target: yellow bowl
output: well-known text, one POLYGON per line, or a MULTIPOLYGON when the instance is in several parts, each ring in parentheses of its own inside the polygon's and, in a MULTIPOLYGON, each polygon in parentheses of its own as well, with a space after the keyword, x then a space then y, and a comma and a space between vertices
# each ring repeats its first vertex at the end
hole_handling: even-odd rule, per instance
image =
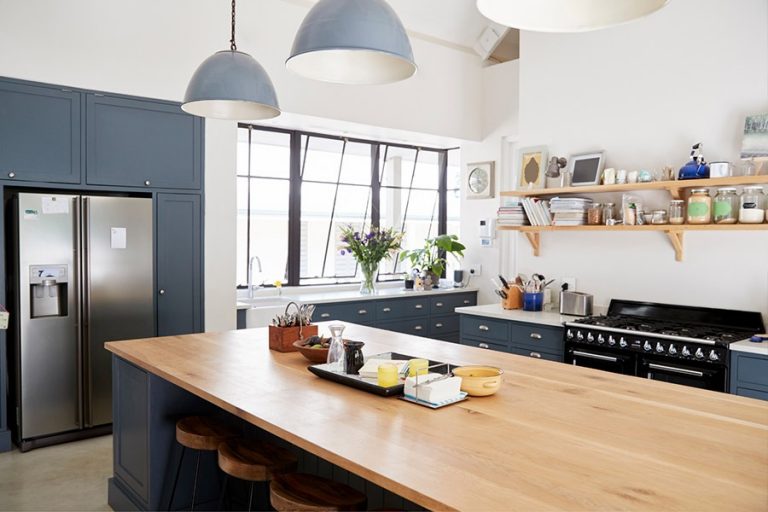
POLYGON ((488 366, 464 366, 452 369, 454 376, 461 377, 462 381, 461 386, 461 390, 467 393, 471 396, 487 396, 492 395, 498 391, 501 385, 503 370, 499 368, 488 366))

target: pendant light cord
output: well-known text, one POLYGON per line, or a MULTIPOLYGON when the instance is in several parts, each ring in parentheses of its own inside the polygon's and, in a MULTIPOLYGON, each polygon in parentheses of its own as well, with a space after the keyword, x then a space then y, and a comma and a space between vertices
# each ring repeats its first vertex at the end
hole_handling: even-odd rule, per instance
POLYGON ((235 39, 235 34, 236 20, 235 16, 236 12, 235 13, 236 7, 236 0, 232 0, 231 7, 231 31, 230 48, 232 52, 237 50, 235 39))

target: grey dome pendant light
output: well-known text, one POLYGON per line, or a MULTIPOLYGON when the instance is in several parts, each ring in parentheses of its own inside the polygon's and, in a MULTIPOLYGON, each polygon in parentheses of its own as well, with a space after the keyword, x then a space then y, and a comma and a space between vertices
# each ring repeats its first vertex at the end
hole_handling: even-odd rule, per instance
POLYGON ((406 31, 394 10, 383 0, 320 0, 307 14, 296 35, 290 57, 286 61, 287 68, 300 75, 313 79, 326 82, 359 85, 385 84, 400 81, 413 76, 417 69, 406 31))
POLYGON ((477 8, 485 17, 503 25, 524 30, 547 32, 581 32, 600 29, 632 21, 650 14, 664 7, 671 0, 477 0, 477 8))
POLYGON ((207 118, 231 120, 247 120, 268 119, 276 117, 281 114, 273 84, 264 68, 250 55, 237 50, 235 39, 235 0, 232 0, 231 7, 232 11, 230 49, 218 52, 209 57, 197 68, 187 87, 182 108, 185 112, 207 118))

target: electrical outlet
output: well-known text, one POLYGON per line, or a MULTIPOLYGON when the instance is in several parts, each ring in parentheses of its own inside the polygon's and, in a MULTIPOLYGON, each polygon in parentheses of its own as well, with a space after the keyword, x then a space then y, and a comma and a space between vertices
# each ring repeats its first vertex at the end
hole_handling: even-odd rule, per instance
POLYGON ((474 265, 469 266, 469 274, 474 277, 479 277, 482 273, 482 265, 478 264, 474 265))
POLYGON ((568 284, 568 290, 571 291, 576 291, 576 278, 574 277, 563 277, 562 280, 562 284, 568 284))

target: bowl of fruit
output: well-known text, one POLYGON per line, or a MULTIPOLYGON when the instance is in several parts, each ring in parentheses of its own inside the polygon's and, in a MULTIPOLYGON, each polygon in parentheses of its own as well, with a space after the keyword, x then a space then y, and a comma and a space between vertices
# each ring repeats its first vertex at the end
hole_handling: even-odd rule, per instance
POLYGON ((327 360, 331 338, 323 338, 325 337, 315 335, 305 339, 295 341, 293 345, 306 359, 313 363, 325 363, 327 360))

